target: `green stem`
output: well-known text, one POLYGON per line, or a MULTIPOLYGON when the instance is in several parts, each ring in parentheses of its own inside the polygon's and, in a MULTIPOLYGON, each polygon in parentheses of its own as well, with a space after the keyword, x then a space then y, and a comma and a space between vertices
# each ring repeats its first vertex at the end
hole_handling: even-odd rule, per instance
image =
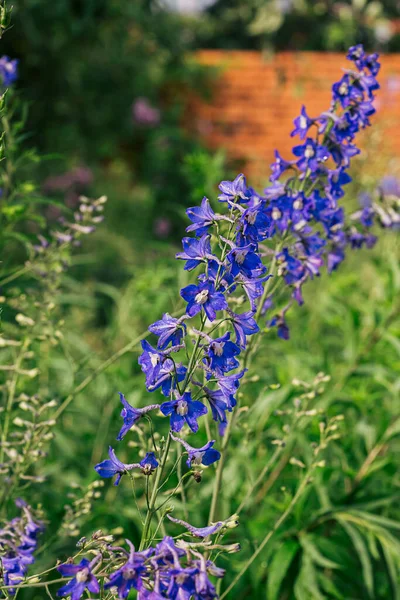
POLYGON ((160 465, 156 472, 156 476, 154 484, 144 525, 139 550, 140 552, 145 546, 147 541, 152 518, 154 513, 154 509, 158 494, 159 490, 160 483, 167 459, 170 447, 171 442, 171 438, 169 434, 168 434, 160 465))
MULTIPOLYGON (((209 523, 214 522, 217 514, 217 509, 221 486, 224 466, 226 458, 226 452, 228 444, 229 444, 234 422, 239 408, 239 402, 234 412, 231 413, 228 418, 228 424, 223 439, 221 450, 221 456, 218 465, 214 485, 209 517, 209 523)), ((274 277, 271 277, 266 283, 262 297, 256 312, 255 319, 257 321, 259 320, 263 306, 267 297, 274 277)), ((246 367, 253 343, 253 337, 248 341, 248 345, 243 358, 243 366, 246 367)), ((275 250, 271 265, 271 274, 274 276, 276 268, 276 254, 278 249, 275 250)))
POLYGON ((17 382, 18 380, 19 370, 25 354, 27 348, 29 345, 30 341, 27 337, 23 343, 20 350, 16 360, 15 365, 14 373, 9 386, 9 391, 5 414, 4 426, 2 428, 1 442, 0 455, 0 463, 2 463, 4 458, 5 446, 7 439, 11 416, 12 408, 13 403, 15 398, 17 382))

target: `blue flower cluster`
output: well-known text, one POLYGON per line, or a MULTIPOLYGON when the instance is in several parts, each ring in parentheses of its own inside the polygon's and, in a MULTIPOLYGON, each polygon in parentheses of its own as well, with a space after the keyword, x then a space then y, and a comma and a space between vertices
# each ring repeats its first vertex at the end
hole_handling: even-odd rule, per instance
MULTIPOLYGON (((298 136, 301 143, 293 148, 294 160, 284 160, 277 151, 272 167, 271 184, 261 195, 248 186, 244 174, 220 184, 218 200, 225 209, 225 214, 217 214, 206 197, 200 205, 186 210, 190 221, 187 231, 195 236, 183 238, 183 250, 175 257, 185 262, 184 270, 197 272, 197 280, 181 289, 180 294, 186 305, 185 314, 179 317, 166 314, 148 328, 154 341, 143 340, 139 364, 145 376, 147 391, 160 393, 166 400, 140 408, 133 408, 121 394, 123 425, 116 439, 122 440, 129 430, 152 411, 158 411, 170 420, 169 444, 171 440, 181 445, 187 456, 187 464, 199 482, 198 468, 216 463, 221 457, 213 439, 196 448, 177 435, 184 429, 195 434, 199 429, 199 420, 209 413, 218 426, 220 435, 224 435, 228 422, 227 415, 236 407, 238 389, 246 372, 247 356, 261 320, 273 306, 276 290, 286 291, 287 304, 266 321, 269 327, 276 327, 279 336, 287 340, 290 332, 284 316, 294 302, 303 304, 302 289, 305 282, 319 275, 324 264, 330 273, 344 260, 346 248, 371 247, 376 239, 369 231, 378 213, 384 226, 381 207, 370 201, 350 219, 339 203, 344 194, 344 186, 351 182, 348 170, 351 158, 360 152, 354 142, 356 133, 370 124, 369 118, 375 111, 373 105, 374 93, 379 87, 376 78, 379 68, 378 56, 365 54, 362 45, 351 47, 346 57, 354 64, 332 88, 332 102, 329 110, 314 118, 302 107, 300 116, 295 119, 292 136, 298 136), (264 263, 266 257, 270 262, 269 271, 264 263)), ((199 554, 196 558, 167 537, 154 548, 136 553, 133 548, 125 565, 113 574, 107 586, 117 586, 120 598, 125 598, 132 587, 139 591, 138 599, 177 598, 181 599, 218 597, 207 575, 222 576, 222 572, 199 554), (180 561, 184 556, 188 563, 183 568, 180 561), (151 580, 151 591, 146 583, 151 580)), ((116 457, 114 450, 110 447, 109 458, 94 467, 101 477, 115 477, 115 486, 123 476, 136 468, 148 476, 158 469, 156 477, 159 483, 164 463, 156 448, 137 463, 125 464, 116 457)), ((77 589, 73 600, 81 597, 82 584, 96 586, 89 563, 74 566, 75 578, 63 590, 70 593, 77 589)), ((219 531, 226 524, 222 521, 199 529, 168 515, 171 521, 182 526, 194 537, 203 538, 219 531)), ((399 211, 391 208, 391 225, 399 211)))
POLYGON ((11 60, 8 56, 4 56, 0 58, 0 76, 2 80, 2 85, 4 89, 10 86, 17 80, 18 76, 18 59, 11 60))
POLYGON ((43 529, 43 525, 33 515, 31 508, 21 499, 16 499, 16 506, 21 509, 21 516, 13 519, 0 529, 0 558, 3 582, 7 586, 11 586, 7 590, 7 596, 15 594, 16 590, 12 586, 16 586, 22 582, 26 575, 28 566, 35 562, 34 553, 37 547, 37 539, 39 534, 43 529))
MULTIPOLYGON (((132 543, 128 539, 129 553, 119 548, 119 556, 116 562, 118 566, 107 575, 108 580, 104 585, 104 590, 115 589, 119 599, 127 598, 131 590, 136 590, 138 600, 163 600, 167 598, 171 600, 211 600, 217 597, 216 589, 208 577, 223 577, 225 571, 217 567, 212 561, 208 560, 184 542, 179 546, 168 536, 155 546, 141 552, 136 552, 132 543)), ((57 567, 62 576, 71 577, 67 584, 58 590, 57 595, 62 597, 70 596, 72 600, 79 600, 86 590, 93 593, 99 593, 100 585, 96 572, 101 555, 96 555, 92 561, 84 558, 77 564, 65 563, 57 567)), ((209 534, 208 530, 197 530, 197 537, 204 537, 209 534)), ((225 523, 219 523, 213 530, 218 531, 225 523)))

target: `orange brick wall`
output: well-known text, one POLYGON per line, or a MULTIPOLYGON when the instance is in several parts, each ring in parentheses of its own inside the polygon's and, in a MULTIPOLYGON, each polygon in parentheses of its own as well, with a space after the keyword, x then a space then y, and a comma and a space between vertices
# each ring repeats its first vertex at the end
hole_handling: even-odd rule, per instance
MULTIPOLYGON (((190 121, 211 149, 224 148, 229 158, 235 160, 249 174, 268 174, 275 147, 286 157, 291 158, 291 149, 298 138, 290 138, 293 120, 299 113, 302 104, 306 104, 308 115, 314 116, 329 108, 331 84, 340 78, 342 67, 349 68, 351 63, 344 58, 343 54, 308 52, 295 53, 285 52, 270 56, 263 56, 260 52, 244 51, 221 51, 206 50, 197 52, 197 59, 203 64, 221 68, 215 83, 211 102, 194 100, 190 121)), ((382 68, 379 75, 381 89, 377 94, 376 105, 379 112, 371 118, 373 122, 383 128, 385 149, 388 154, 400 158, 400 54, 381 56, 382 68)), ((368 145, 369 128, 362 136, 361 147, 368 145)))

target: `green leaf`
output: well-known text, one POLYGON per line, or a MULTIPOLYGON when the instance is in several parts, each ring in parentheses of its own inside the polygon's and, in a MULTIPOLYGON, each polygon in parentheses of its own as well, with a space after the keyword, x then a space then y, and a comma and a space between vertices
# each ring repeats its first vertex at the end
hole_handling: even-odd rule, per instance
POLYGON ((288 570, 300 547, 297 541, 293 540, 289 540, 280 546, 280 547, 276 553, 275 553, 270 565, 268 572, 267 589, 267 600, 279 600, 279 591, 285 576, 288 570))
POLYGON ((330 595, 328 597, 332 597, 338 600, 348 600, 340 592, 336 587, 330 578, 322 573, 318 573, 318 579, 323 589, 323 591, 330 595))
POLYGON ((385 559, 386 565, 391 587, 392 595, 393 600, 400 600, 399 573, 398 568, 397 568, 391 552, 389 548, 384 544, 382 544, 382 551, 385 559))
POLYGON ((317 577, 317 573, 313 565, 311 558, 307 554, 303 554, 301 570, 294 589, 294 593, 296 600, 325 600, 324 596, 321 593, 318 584, 317 577))
POLYGON ((305 535, 303 534, 299 536, 300 543, 304 550, 310 557, 313 562, 318 565, 325 568, 334 569, 341 568, 340 565, 330 560, 323 555, 318 549, 313 542, 311 536, 305 535))
POLYGON ((377 525, 384 528, 400 530, 400 522, 384 517, 367 512, 363 511, 353 510, 348 512, 363 519, 374 525, 377 525))
POLYGON ((346 522, 344 518, 339 518, 338 520, 351 539, 355 549, 356 549, 362 567, 364 583, 370 598, 374 598, 374 585, 372 565, 366 545, 362 536, 356 527, 346 522))

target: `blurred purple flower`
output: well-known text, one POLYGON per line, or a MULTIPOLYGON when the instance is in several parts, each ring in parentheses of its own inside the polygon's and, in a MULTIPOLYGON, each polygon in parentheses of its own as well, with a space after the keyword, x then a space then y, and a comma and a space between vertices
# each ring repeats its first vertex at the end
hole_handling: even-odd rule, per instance
POLYGON ((147 99, 143 97, 138 97, 132 105, 132 110, 133 120, 137 123, 143 125, 152 127, 158 125, 161 117, 160 110, 151 106, 151 105, 147 99))

